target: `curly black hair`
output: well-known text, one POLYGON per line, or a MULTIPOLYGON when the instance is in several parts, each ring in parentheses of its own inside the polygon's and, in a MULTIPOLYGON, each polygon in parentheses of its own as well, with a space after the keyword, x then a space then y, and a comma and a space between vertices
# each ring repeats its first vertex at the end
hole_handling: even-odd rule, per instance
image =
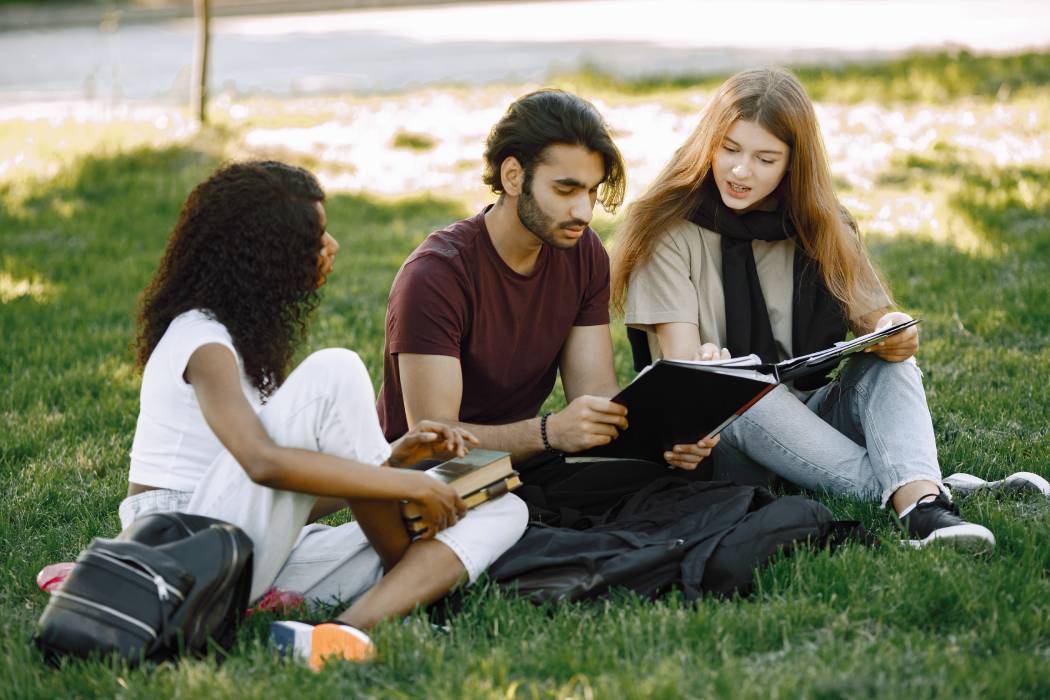
POLYGON ((285 380, 296 346, 305 339, 308 317, 318 304, 318 256, 324 231, 317 205, 326 198, 316 178, 306 170, 270 160, 227 164, 193 189, 182 208, 155 275, 141 294, 136 344, 137 366, 141 370, 173 319, 183 312, 200 308, 225 326, 243 360, 245 374, 265 399, 285 380))

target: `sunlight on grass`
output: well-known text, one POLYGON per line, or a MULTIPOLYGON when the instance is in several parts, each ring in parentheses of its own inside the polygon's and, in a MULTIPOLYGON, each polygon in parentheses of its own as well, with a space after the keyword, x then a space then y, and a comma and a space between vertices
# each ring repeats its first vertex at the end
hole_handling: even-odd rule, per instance
MULTIPOLYGON (((167 107, 133 108, 108 110, 92 106, 60 103, 52 105, 41 105, 21 110, 0 109, 0 201, 11 215, 29 216, 24 204, 36 193, 47 188, 60 175, 84 156, 116 155, 148 147, 162 147, 186 142, 195 132, 181 112, 167 107)), ((50 201, 54 211, 63 217, 72 218, 80 212, 72 202, 57 199, 50 201)))
MULTIPOLYGON (((877 184, 903 156, 948 150, 971 162, 1004 167, 1041 163, 1050 153, 1050 115, 1043 100, 1022 101, 1007 106, 967 100, 937 109, 913 106, 889 108, 870 103, 853 105, 817 104, 817 109, 834 176, 847 187, 847 204, 869 214, 873 232, 890 235, 921 231, 963 250, 979 251, 979 240, 958 231, 946 232, 942 198, 920 184, 908 192, 888 192, 877 184)), ((249 128, 241 138, 247 152, 276 152, 317 167, 326 187, 335 191, 370 192, 391 195, 427 191, 444 195, 470 193, 473 201, 487 198, 480 183, 482 145, 490 127, 513 95, 491 90, 478 96, 468 107, 430 93, 362 102, 352 115, 310 126, 249 128), (410 133, 418 121, 418 109, 430 116, 432 148, 422 152, 393 146, 399 134, 410 133)), ((669 108, 659 99, 598 99, 597 104, 614 131, 629 170, 628 202, 644 190, 692 129, 710 94, 698 93, 688 97, 694 109, 685 112, 669 108)))
POLYGON ((540 693, 544 691, 548 696, 558 698, 562 700, 593 700, 598 697, 587 675, 583 674, 576 674, 567 681, 553 689, 546 683, 538 683, 531 681, 515 681, 508 685, 503 696, 508 700, 524 699, 540 697, 540 693))
POLYGON ((17 278, 6 272, 0 270, 0 303, 9 303, 17 299, 27 297, 38 303, 46 303, 54 297, 55 287, 36 275, 26 278, 17 278))
POLYGON ((997 254, 996 248, 975 232, 971 226, 952 209, 947 193, 937 192, 930 193, 892 192, 883 190, 874 196, 848 194, 842 197, 843 203, 857 219, 863 233, 892 239, 904 236, 920 236, 941 245, 947 245, 972 255, 989 256, 997 254))
POLYGON ((139 387, 141 378, 131 361, 123 360, 119 357, 113 356, 104 359, 99 363, 97 375, 101 380, 126 390, 137 391, 139 387))
MULTIPOLYGON (((276 100, 257 97, 238 101, 224 95, 213 105, 220 135, 227 132, 233 138, 219 143, 216 155, 227 158, 266 157, 285 159, 313 169, 330 192, 372 193, 390 196, 423 193, 467 199, 473 208, 491 199, 481 182, 481 155, 488 130, 515 97, 538 86, 494 86, 470 92, 469 101, 461 89, 431 89, 397 95, 276 100)), ((989 253, 966 226, 950 221, 942 191, 914 177, 907 189, 881 186, 880 181, 897 170, 900 158, 949 152, 968 162, 1002 168, 1042 163, 1050 156, 1050 100, 1036 92, 1004 103, 966 97, 937 107, 911 102, 887 106, 870 102, 835 103, 836 91, 821 88, 817 110, 834 176, 842 186, 844 201, 872 233, 888 236, 920 234, 974 253, 989 253)), ((190 132, 180 110, 130 108, 108 114, 82 106, 65 110, 40 108, 29 118, 6 123, 0 141, 0 179, 6 182, 11 207, 24 197, 26 175, 49 179, 79 154, 179 142, 190 132)), ((666 93, 628 94, 606 90, 590 96, 611 126, 629 170, 628 202, 643 191, 691 131, 714 86, 707 80, 666 93)), ((878 73, 859 72, 864 80, 877 80, 878 73)))
POLYGON ((1001 167, 1044 162, 1050 152, 1050 117, 1045 100, 1008 106, 967 104, 938 108, 888 109, 872 103, 849 107, 818 105, 818 112, 834 174, 844 177, 852 187, 871 188, 875 177, 885 171, 891 160, 904 154, 920 154, 938 150, 959 149, 972 152, 972 157, 1001 167))
MULTIPOLYGON (((480 191, 481 154, 488 130, 518 93, 504 90, 483 90, 476 99, 462 100, 458 95, 434 90, 377 99, 342 100, 342 114, 311 124, 284 126, 279 122, 266 125, 255 122, 241 133, 241 141, 246 152, 282 152, 292 159, 311 159, 324 185, 331 190, 396 195, 426 192, 447 195, 480 191), (424 150, 404 147, 397 139, 405 134, 426 135, 431 145, 424 150)), ((298 112, 290 109, 293 120, 302 122, 298 112)))
POLYGON ((432 149, 435 144, 434 138, 426 134, 402 131, 399 131, 394 137, 391 144, 394 148, 399 148, 416 151, 426 151, 432 149))
POLYGON ((190 137, 195 130, 180 110, 159 106, 117 109, 105 109, 91 104, 57 103, 38 105, 20 109, 0 109, 0 179, 11 180, 29 173, 47 176, 55 173, 66 164, 85 154, 132 149, 146 145, 157 145, 176 142, 190 137))

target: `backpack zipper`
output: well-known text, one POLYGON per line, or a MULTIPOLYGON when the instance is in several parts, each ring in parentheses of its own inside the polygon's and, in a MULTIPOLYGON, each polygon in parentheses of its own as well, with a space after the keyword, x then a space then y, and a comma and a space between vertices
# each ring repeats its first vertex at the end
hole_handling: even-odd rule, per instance
POLYGON ((159 600, 164 601, 170 600, 170 594, 174 594, 180 601, 185 601, 184 595, 176 588, 170 585, 166 580, 150 567, 135 559, 131 559, 146 572, 141 571, 123 561, 115 555, 104 550, 96 549, 90 551, 90 555, 97 556, 117 565, 154 584, 157 589, 159 600))
MULTIPOLYGON (((222 582, 220 590, 225 589, 236 568, 240 558, 240 553, 236 538, 231 528, 228 524, 212 524, 210 528, 218 529, 223 532, 229 537, 232 549, 232 560, 225 573, 222 582)), ((203 620, 199 615, 196 621, 195 620, 193 634, 189 636, 194 639, 199 633, 203 620)))
POLYGON ((239 548, 236 541, 236 538, 228 526, 222 525, 213 525, 212 527, 219 529, 225 533, 229 537, 233 552, 232 561, 228 568, 223 580, 222 588, 225 589, 229 580, 233 575, 235 569, 239 561, 239 548))
POLYGON ((130 623, 144 630, 149 633, 151 639, 157 639, 157 633, 155 629, 143 622, 133 617, 111 607, 58 589, 52 592, 52 595, 67 599, 101 611, 130 623))

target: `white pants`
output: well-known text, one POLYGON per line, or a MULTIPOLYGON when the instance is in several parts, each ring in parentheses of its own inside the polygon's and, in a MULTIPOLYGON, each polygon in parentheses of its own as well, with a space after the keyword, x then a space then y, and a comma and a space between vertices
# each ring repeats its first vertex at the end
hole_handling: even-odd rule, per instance
MULTIPOLYGON (((334 527, 305 523, 317 499, 312 495, 272 489, 254 483, 233 457, 224 449, 207 470, 183 509, 187 512, 218 518, 241 527, 254 542, 254 562, 251 598, 256 600, 272 586, 301 593, 309 600, 349 603, 371 588, 382 576, 381 562, 356 522, 334 527)), ((390 451, 378 424, 370 378, 358 356, 347 349, 328 349, 314 353, 301 363, 258 413, 269 435, 278 445, 311 450, 375 465, 385 460, 390 451)), ((509 494, 474 509, 452 527, 435 536, 458 556, 472 582, 522 535, 527 524, 527 507, 518 497, 509 494)), ((146 514, 132 504, 122 505, 122 519, 146 514)), ((147 500, 149 492, 131 498, 147 500)))

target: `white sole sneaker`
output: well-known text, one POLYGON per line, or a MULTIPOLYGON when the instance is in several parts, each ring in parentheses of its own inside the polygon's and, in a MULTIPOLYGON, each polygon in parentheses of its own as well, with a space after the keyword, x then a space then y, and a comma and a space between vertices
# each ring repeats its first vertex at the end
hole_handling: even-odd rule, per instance
POLYGON ((358 662, 371 661, 375 656, 375 648, 368 635, 352 626, 334 623, 312 624, 295 621, 278 621, 270 624, 269 631, 270 640, 278 649, 282 655, 291 656, 304 662, 315 671, 320 670, 328 660, 337 659, 358 662))
POLYGON ((998 481, 988 481, 967 473, 957 473, 945 478, 943 482, 952 492, 954 496, 965 497, 981 490, 999 491, 1019 493, 1035 493, 1050 498, 1050 483, 1045 478, 1030 472, 1018 472, 998 481))
POLYGON ((918 540, 901 540, 902 544, 915 548, 922 548, 932 544, 937 543, 942 546, 950 546, 974 554, 991 554, 995 548, 995 538, 992 532, 983 526, 971 523, 963 523, 963 524, 940 528, 934 531, 925 538, 918 540))

